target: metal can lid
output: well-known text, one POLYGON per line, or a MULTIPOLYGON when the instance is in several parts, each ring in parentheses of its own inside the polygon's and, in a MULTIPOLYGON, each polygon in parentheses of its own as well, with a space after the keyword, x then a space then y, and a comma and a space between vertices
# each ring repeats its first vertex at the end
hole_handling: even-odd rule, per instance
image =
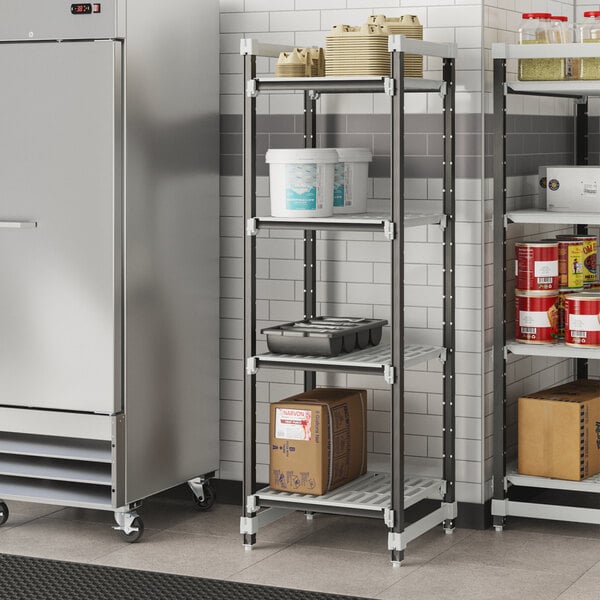
POLYGON ((553 290, 522 290, 516 289, 515 292, 516 297, 530 297, 534 298, 545 297, 556 297, 558 293, 557 289, 553 290))
POLYGON ((558 245, 558 239, 543 239, 545 240, 540 240, 529 242, 515 242, 515 246, 534 247, 545 247, 554 245, 558 245))

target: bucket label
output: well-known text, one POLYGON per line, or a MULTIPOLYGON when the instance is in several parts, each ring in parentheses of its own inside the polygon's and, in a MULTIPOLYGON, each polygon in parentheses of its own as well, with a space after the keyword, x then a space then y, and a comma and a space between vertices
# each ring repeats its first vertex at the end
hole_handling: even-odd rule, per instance
POLYGON ((311 436, 312 414, 312 410, 302 410, 290 408, 276 408, 275 431, 275 437, 279 439, 311 441, 311 436))
POLYGON ((344 207, 345 203, 345 170, 345 163, 336 163, 335 167, 334 176, 334 207, 344 207))
POLYGON ((318 189, 318 170, 316 162, 308 164, 287 164, 285 174, 285 186, 286 210, 313 211, 323 207, 317 205, 318 189))

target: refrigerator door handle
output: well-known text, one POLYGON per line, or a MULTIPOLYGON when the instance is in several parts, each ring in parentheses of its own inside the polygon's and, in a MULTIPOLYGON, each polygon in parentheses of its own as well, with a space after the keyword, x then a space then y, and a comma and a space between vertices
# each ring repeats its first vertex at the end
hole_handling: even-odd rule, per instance
POLYGON ((37 221, 0 221, 0 229, 26 229, 37 228, 37 221))

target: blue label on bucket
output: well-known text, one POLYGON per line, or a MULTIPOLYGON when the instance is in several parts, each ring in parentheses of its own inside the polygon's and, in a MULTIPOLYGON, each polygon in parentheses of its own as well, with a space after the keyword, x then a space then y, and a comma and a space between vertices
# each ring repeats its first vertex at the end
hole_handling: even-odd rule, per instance
POLYGON ((345 163, 338 163, 335 165, 334 178, 334 207, 344 207, 345 203, 345 163))
POLYGON ((286 165, 285 187, 286 205, 286 210, 306 210, 308 211, 317 209, 317 163, 309 164, 290 164, 286 165))

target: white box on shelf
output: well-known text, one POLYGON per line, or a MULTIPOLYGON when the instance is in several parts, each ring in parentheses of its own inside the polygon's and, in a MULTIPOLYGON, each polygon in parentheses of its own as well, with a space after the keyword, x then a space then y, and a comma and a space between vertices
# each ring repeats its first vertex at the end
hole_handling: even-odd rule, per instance
POLYGON ((600 167, 592 166, 556 166, 544 166, 539 168, 539 191, 541 200, 545 203, 547 211, 560 212, 600 212, 600 167))

